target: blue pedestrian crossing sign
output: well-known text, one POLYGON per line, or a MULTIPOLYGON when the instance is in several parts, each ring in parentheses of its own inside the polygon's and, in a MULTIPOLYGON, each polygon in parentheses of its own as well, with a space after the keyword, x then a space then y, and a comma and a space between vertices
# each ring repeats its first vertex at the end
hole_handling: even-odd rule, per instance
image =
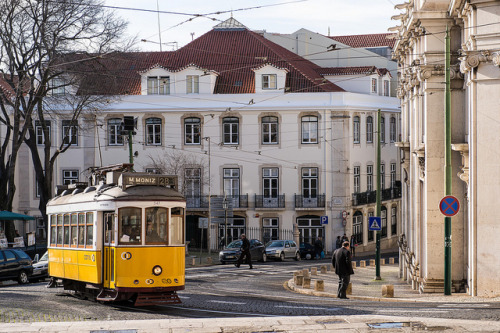
POLYGON ((375 217, 371 216, 373 217, 369 217, 369 230, 372 231, 380 231, 381 229, 381 218, 379 217, 375 217))

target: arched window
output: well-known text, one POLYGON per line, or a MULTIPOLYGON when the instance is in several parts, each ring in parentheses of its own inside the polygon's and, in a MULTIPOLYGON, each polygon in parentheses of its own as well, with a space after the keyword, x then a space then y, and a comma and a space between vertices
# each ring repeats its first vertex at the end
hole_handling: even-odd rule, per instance
POLYGON ((121 132, 122 126, 122 119, 118 118, 113 118, 108 120, 108 145, 113 146, 122 146, 123 144, 123 136, 121 132))
POLYGON ((382 206, 381 209, 381 238, 386 238, 388 234, 387 225, 387 208, 384 206, 382 206))
POLYGON ((302 130, 302 141, 300 142, 307 144, 313 144, 318 143, 318 117, 314 116, 305 116, 301 118, 302 130))
POLYGON ((146 122, 146 145, 161 145, 162 143, 161 132, 161 128, 162 122, 160 118, 155 118, 154 117, 146 119, 145 124, 146 122))
POLYGON ((262 144, 277 144, 278 142, 278 118, 273 116, 262 117, 262 144))
POLYGON ((353 119, 353 142, 356 143, 360 143, 360 118, 359 116, 355 116, 353 119))
POLYGON ((358 244, 362 244, 363 242, 363 216, 361 211, 356 211, 353 216, 352 225, 352 234, 355 238, 355 242, 358 244))
POLYGON ((192 117, 184 119, 185 141, 185 145, 198 145, 202 142, 200 141, 201 135, 201 123, 200 118, 194 117, 192 117))
POLYGON ((395 117, 391 117, 390 120, 390 142, 395 142, 396 140, 396 119, 395 117))
POLYGON ((223 120, 223 143, 226 144, 231 144, 235 145, 239 144, 239 119, 236 117, 225 117, 223 120))
POLYGON ((366 142, 368 143, 372 143, 373 141, 373 118, 372 116, 368 116, 366 119, 366 142))
POLYGON ((380 134, 380 141, 381 143, 385 143, 385 118, 383 117, 381 117, 381 122, 380 127, 381 125, 380 129, 381 127, 380 134))

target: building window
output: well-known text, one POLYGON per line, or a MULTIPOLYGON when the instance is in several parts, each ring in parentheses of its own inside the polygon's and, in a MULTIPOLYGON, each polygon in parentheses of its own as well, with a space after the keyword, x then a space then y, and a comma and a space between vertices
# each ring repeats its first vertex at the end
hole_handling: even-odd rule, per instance
POLYGON ((356 244, 362 244, 363 242, 363 216, 361 211, 356 211, 353 216, 352 229, 352 235, 354 235, 356 244))
POLYGON ((145 168, 145 172, 147 173, 154 174, 161 174, 161 170, 157 168, 145 168))
POLYGON ((318 185, 318 168, 302 168, 302 189, 303 197, 306 198, 315 198, 317 197, 318 185))
POLYGON ((397 208, 395 207, 391 207, 391 235, 397 235, 397 208))
POLYGON ((314 116, 305 116, 301 118, 302 128, 302 143, 308 144, 317 143, 318 135, 318 117, 314 116))
POLYGON ((50 94, 54 96, 61 95, 65 95, 66 93, 65 89, 67 84, 66 83, 62 78, 54 78, 49 81, 49 86, 50 94))
POLYGON ((381 188, 382 190, 385 189, 385 165, 383 162, 380 166, 380 170, 381 188))
POLYGON ((201 191, 201 168, 186 168, 184 178, 185 179, 184 192, 186 198, 199 198, 201 191))
POLYGON ((390 120, 390 141, 391 143, 396 141, 396 119, 395 117, 391 117, 390 120))
POLYGON ((383 117, 381 117, 380 132, 380 141, 381 143, 385 143, 385 118, 383 117))
POLYGON ((359 116, 355 116, 353 119, 353 142, 356 143, 360 143, 360 118, 359 116))
POLYGON ((279 219, 277 218, 263 218, 262 221, 263 231, 263 235, 262 239, 264 240, 264 244, 272 240, 276 240, 280 239, 279 234, 279 219))
POLYGON ((366 119, 366 142, 368 143, 372 143, 373 141, 373 118, 372 116, 368 116, 366 119))
POLYGON ((373 165, 367 165, 367 191, 373 191, 373 165))
MULTIPOLYGON (((37 145, 43 145, 45 142, 44 127, 40 121, 36 120, 35 123, 35 127, 36 141, 37 145)), ((51 130, 51 125, 50 121, 45 121, 45 126, 47 130, 47 136, 50 140, 51 130)))
POLYGON ((78 145, 78 122, 75 120, 63 120, 62 122, 63 138, 63 143, 66 145, 78 145))
POLYGON ((146 145, 160 145, 162 144, 161 135, 161 128, 162 122, 160 118, 149 118, 145 120, 146 128, 146 145))
POLYGON ((64 185, 73 184, 79 181, 79 171, 77 170, 63 170, 63 175, 62 184, 64 185))
POLYGON ((147 79, 147 94, 150 95, 169 95, 170 93, 170 77, 166 76, 149 76, 147 79))
POLYGON ((277 75, 275 74, 266 74, 262 75, 262 89, 265 90, 273 90, 277 89, 277 75))
POLYGON ((278 198, 279 184, 279 175, 278 168, 263 168, 263 197, 266 198, 278 198))
POLYGON ((187 75, 186 80, 186 93, 189 94, 195 94, 199 93, 199 76, 197 75, 187 75))
POLYGON ((391 163, 390 166, 390 187, 393 188, 395 187, 396 177, 396 163, 391 163))
POLYGON ((108 120, 108 145, 112 146, 123 145, 122 124, 122 119, 117 118, 113 118, 108 120))
POLYGON ((360 167, 358 166, 354 166, 353 170, 354 178, 354 193, 359 193, 360 191, 360 167))
MULTIPOLYGON (((368 242, 374 241, 374 237, 375 231, 368 231, 368 242)), ((367 219, 369 222, 369 217, 373 217, 374 216, 374 212, 373 211, 369 211, 367 215, 368 215, 368 219, 367 219)))
POLYGON ((389 82, 388 80, 384 80, 384 84, 383 93, 384 96, 389 96, 390 94, 390 87, 389 82))
POLYGON ((184 119, 185 140, 185 144, 188 145, 199 145, 201 142, 201 123, 200 118, 192 117, 184 119))
POLYGON ((262 120, 262 144, 277 144, 278 142, 278 117, 269 116, 267 117, 263 117, 262 120))
POLYGON ((299 243, 308 243, 314 245, 315 240, 319 237, 324 237, 324 228, 321 224, 320 217, 316 216, 305 216, 297 218, 297 222, 299 229, 300 235, 300 239, 299 243))
POLYGON ((223 175, 224 191, 225 195, 234 197, 238 197, 240 193, 240 170, 237 168, 228 168, 223 170, 223 175))
POLYGON ((378 92, 377 87, 377 80, 376 78, 372 78, 371 81, 371 93, 375 93, 376 94, 378 92))
POLYGON ((226 117, 224 118, 223 119, 223 143, 226 144, 239 144, 239 119, 236 117, 226 117))
POLYGON ((387 210, 385 206, 382 206, 381 209, 381 238, 386 238, 388 230, 387 229, 387 210))

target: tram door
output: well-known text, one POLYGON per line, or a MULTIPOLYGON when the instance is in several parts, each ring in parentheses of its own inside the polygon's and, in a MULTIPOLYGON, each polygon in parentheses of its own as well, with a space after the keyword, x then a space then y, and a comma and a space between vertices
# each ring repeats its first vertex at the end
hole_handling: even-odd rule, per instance
POLYGON ((115 239, 115 212, 104 212, 104 241, 103 264, 103 288, 114 288, 114 282, 115 278, 114 273, 114 255, 115 247, 114 249, 115 239))

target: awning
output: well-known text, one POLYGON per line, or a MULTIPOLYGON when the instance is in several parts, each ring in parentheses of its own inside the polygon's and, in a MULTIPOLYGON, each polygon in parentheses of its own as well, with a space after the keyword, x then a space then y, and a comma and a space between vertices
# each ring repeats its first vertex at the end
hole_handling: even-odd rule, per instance
POLYGON ((15 213, 7 211, 0 211, 0 220, 25 220, 23 221, 30 220, 35 220, 35 218, 34 217, 22 214, 15 213))

